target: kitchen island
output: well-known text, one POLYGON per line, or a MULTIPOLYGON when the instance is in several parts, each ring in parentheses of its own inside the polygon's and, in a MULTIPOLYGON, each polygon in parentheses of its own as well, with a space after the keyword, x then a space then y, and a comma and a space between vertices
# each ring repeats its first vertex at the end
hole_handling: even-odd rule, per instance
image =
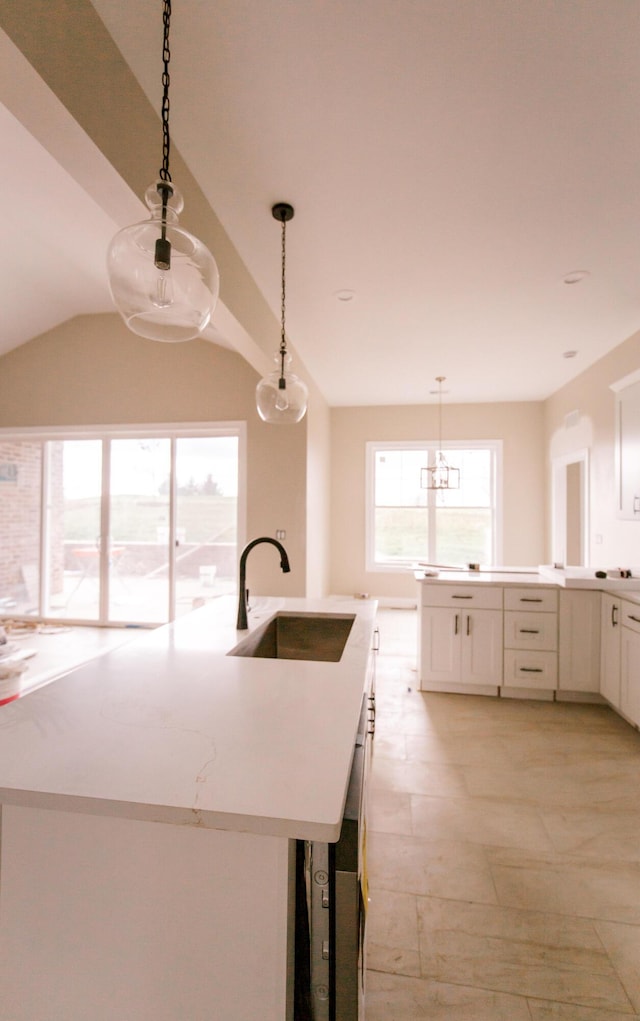
POLYGON ((339 835, 354 743, 369 664, 376 605, 366 600, 265 600, 250 616, 251 629, 278 611, 352 614, 356 617, 340 661, 325 662, 227 656, 244 634, 235 631, 235 607, 225 598, 102 657, 0 709, 0 801, 2 805, 0 877, 0 1021, 233 1021, 292 1018, 293 959, 292 926, 295 839, 336 841, 339 835))

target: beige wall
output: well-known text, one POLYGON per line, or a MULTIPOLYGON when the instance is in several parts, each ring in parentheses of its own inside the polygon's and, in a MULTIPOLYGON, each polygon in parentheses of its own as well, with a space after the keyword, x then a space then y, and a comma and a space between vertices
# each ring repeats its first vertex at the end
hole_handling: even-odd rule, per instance
MULTIPOLYGON (((640 368, 640 333, 636 333, 547 400, 545 408, 546 445, 548 453, 546 472, 550 480, 554 458, 565 458, 584 449, 589 451, 589 527, 588 562, 593 568, 640 567, 640 522, 621 520, 616 515, 615 484, 615 393, 609 388, 612 384, 640 368)), ((549 500, 548 516, 551 525, 551 504, 549 500)))
POLYGON ((330 411, 324 400, 316 393, 312 391, 307 414, 307 510, 306 533, 307 565, 307 594, 311 597, 323 597, 330 593, 329 573, 330 553, 330 411))
MULTIPOLYGON (((428 406, 337 408, 331 411, 331 543, 330 588, 335 593, 367 592, 374 597, 415 598, 415 582, 411 573, 366 573, 365 568, 365 448, 367 441, 396 441, 433 440, 438 434, 437 405, 428 406)), ((503 440, 503 563, 513 565, 536 565, 542 561, 545 548, 544 521, 545 480, 544 467, 544 417, 542 402, 489 404, 447 405, 443 417, 445 440, 503 440)))
POLYGON ((276 529, 285 529, 292 572, 283 576, 276 552, 270 547, 258 548, 251 553, 249 580, 253 593, 297 596, 306 594, 306 420, 292 428, 269 427, 259 420, 253 399, 257 375, 239 355, 200 339, 181 344, 162 344, 142 339, 129 332, 116 314, 80 316, 0 358, 0 427, 239 421, 247 422, 247 537, 275 535, 276 529))

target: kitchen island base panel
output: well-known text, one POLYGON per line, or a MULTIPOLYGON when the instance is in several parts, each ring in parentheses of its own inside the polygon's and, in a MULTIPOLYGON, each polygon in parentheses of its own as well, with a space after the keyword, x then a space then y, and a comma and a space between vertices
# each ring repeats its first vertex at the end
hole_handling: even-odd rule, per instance
POLYGON ((2 807, 0 875, 0 1021, 87 1021, 177 1021, 245 1021, 249 1017, 279 1021, 292 1017, 292 975, 290 889, 293 875, 292 842, 285 838, 101 817, 7 805, 2 807))

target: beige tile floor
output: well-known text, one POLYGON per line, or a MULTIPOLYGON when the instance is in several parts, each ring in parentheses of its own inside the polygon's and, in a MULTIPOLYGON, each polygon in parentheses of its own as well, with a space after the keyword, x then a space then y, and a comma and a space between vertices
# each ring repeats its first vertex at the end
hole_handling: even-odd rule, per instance
POLYGON ((640 1021, 640 735, 606 707, 426 693, 416 691, 416 611, 380 610, 381 647, 377 673, 377 716, 368 840, 370 881, 366 1021, 640 1021))

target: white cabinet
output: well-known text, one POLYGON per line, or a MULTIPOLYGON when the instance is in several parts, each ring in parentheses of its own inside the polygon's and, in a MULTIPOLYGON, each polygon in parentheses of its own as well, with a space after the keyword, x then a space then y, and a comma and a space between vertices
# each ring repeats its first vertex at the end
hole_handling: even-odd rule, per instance
POLYGON ((618 390, 616 403, 617 423, 617 447, 616 456, 618 516, 628 519, 640 520, 640 459, 637 454, 640 449, 640 381, 629 377, 621 381, 622 386, 618 390))
POLYGON ((423 690, 468 691, 485 694, 496 694, 502 679, 502 649, 503 641, 502 590, 500 586, 451 585, 422 585, 421 627, 420 632, 420 685, 423 690))
POLYGON ((640 606, 623 600, 622 605, 620 694, 620 710, 625 717, 637 726, 640 726, 640 606))
POLYGON ((622 603, 621 599, 611 594, 603 593, 601 604, 601 648, 600 671, 600 692, 614 708, 620 709, 621 646, 621 619, 622 603))
POLYGON ((631 723, 640 726, 640 605, 608 593, 602 593, 601 614, 601 695, 631 723))
POLYGON ((558 640, 557 589, 528 586, 522 587, 506 588, 504 596, 504 674, 501 695, 508 697, 534 696, 552 698, 558 682, 558 640))
POLYGON ((574 693, 581 696, 600 694, 600 655, 601 591, 582 589, 562 589, 559 594, 559 672, 557 697, 570 699, 574 693))

